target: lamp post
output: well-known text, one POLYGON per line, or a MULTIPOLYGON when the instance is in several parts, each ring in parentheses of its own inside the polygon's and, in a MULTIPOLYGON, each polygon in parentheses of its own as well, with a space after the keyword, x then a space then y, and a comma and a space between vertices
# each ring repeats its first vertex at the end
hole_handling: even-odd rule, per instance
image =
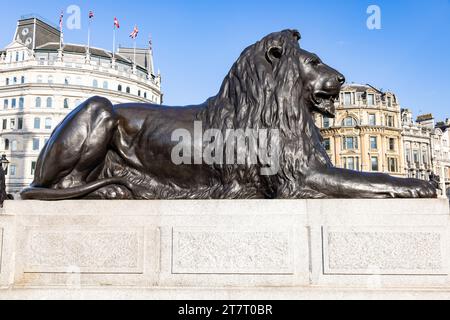
POLYGON ((6 176, 7 174, 10 162, 6 157, 6 156, 4 153, 0 159, 0 164, 1 168, 3 171, 6 176))
POLYGON ((6 157, 6 155, 2 155, 0 159, 0 207, 4 207, 3 206, 4 201, 10 198, 7 193, 6 190, 6 175, 8 171, 8 168, 10 163, 6 157))

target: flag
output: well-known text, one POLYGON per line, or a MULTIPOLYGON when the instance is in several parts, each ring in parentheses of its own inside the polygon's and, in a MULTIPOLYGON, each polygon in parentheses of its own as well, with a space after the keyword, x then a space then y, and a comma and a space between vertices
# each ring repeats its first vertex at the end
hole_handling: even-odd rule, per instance
POLYGON ((89 11, 89 19, 93 19, 94 17, 94 12, 93 11, 89 11))
POLYGON ((133 31, 130 35, 130 39, 131 37, 134 41, 137 37, 139 32, 139 30, 137 26, 135 26, 133 31))
POLYGON ((63 27, 63 23, 64 13, 62 10, 60 17, 59 23, 60 27, 60 31, 62 31, 63 27))
POLYGON ((120 25, 118 20, 115 16, 114 21, 114 27, 118 29, 120 28, 120 25))
POLYGON ((149 48, 151 52, 153 49, 153 47, 152 38, 150 34, 149 39, 149 48))

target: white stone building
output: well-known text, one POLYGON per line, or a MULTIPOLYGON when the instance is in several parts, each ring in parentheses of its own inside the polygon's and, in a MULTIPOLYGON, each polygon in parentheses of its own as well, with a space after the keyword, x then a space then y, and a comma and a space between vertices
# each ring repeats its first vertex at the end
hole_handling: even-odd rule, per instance
POLYGON ((434 130, 434 121, 432 115, 419 116, 418 121, 414 121, 412 112, 408 109, 402 109, 402 125, 403 129, 402 134, 403 143, 405 158, 405 170, 408 177, 417 179, 428 180, 433 171, 432 158, 432 134, 434 130))
POLYGON ((443 178, 446 185, 446 189, 450 189, 450 121, 448 118, 445 122, 441 122, 437 124, 433 132, 432 144, 433 170, 437 175, 441 177, 441 182, 443 178))
POLYGON ((137 102, 161 104, 163 96, 161 92, 161 77, 154 72, 152 51, 148 49, 138 49, 134 63, 134 53, 127 49, 121 49, 113 55, 110 51, 97 48, 88 49, 85 45, 65 44, 60 51, 60 30, 38 17, 23 17, 19 22, 12 42, 4 49, 0 51, 0 155, 5 154, 10 162, 7 179, 7 192, 16 193, 32 182, 37 159, 41 150, 57 125, 64 119, 66 115, 83 101, 92 96, 99 95, 108 98, 115 104, 129 102, 137 102))

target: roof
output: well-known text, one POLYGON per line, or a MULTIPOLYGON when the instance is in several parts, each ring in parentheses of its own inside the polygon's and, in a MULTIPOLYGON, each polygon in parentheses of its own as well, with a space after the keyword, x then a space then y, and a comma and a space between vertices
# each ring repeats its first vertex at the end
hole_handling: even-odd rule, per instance
POLYGON ((417 118, 417 122, 421 122, 431 120, 435 119, 433 118, 435 117, 431 114, 427 114, 423 115, 419 115, 417 118))

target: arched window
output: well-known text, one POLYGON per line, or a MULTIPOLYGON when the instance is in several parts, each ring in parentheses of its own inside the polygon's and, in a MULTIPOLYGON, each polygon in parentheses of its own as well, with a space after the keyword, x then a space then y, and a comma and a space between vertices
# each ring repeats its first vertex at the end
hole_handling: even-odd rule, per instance
POLYGON ((25 82, 25 76, 22 76, 21 79, 21 84, 24 84, 25 82))
POLYGON ((26 52, 22 51, 21 56, 21 61, 24 61, 25 59, 25 53, 26 52))
POLYGON ((19 100, 19 109, 22 110, 24 109, 24 97, 20 97, 19 100))
POLYGON ((140 98, 141 94, 141 90, 138 90, 138 95, 140 98))
POLYGON ((9 100, 8 99, 4 99, 4 108, 5 110, 8 109, 9 105, 9 100))
POLYGON ((68 77, 66 77, 64 81, 65 85, 69 85, 70 83, 70 78, 68 77))
POLYGON ((6 78, 6 85, 8 86, 10 83, 10 79, 8 78, 6 78))
POLYGON ((147 92, 144 92, 144 98, 147 99, 147 92))
POLYGON ((42 102, 42 101, 41 97, 37 97, 35 103, 35 107, 37 108, 41 108, 42 102))
POLYGON ((52 128, 52 118, 46 118, 45 121, 45 129, 47 130, 51 130, 52 128))
POLYGON ((16 52, 16 57, 15 61, 18 62, 19 60, 19 52, 16 52))
POLYGON ((65 109, 69 109, 69 100, 70 99, 66 98, 64 100, 64 107, 65 109))
POLYGON ((94 88, 98 88, 98 80, 94 79, 93 82, 93 86, 94 88))
POLYGON ((122 92, 122 85, 118 85, 118 91, 121 92, 122 92))
POLYGON ((109 86, 108 82, 106 81, 104 81, 103 84, 103 89, 108 90, 109 86))
POLYGON ((131 91, 130 87, 127 87, 126 89, 126 93, 130 94, 131 92, 131 91))
POLYGON ((5 141, 5 151, 9 151, 10 146, 10 142, 9 139, 5 139, 4 143, 5 141))
POLYGON ((18 81, 17 77, 14 77, 13 79, 13 83, 14 85, 18 83, 18 81))
POLYGON ((344 119, 342 123, 342 126, 347 127, 354 127, 358 124, 357 123, 355 119, 351 117, 348 117, 344 119))
POLYGON ((53 99, 50 97, 48 97, 47 100, 47 105, 46 103, 47 108, 52 108, 53 106, 53 99))

